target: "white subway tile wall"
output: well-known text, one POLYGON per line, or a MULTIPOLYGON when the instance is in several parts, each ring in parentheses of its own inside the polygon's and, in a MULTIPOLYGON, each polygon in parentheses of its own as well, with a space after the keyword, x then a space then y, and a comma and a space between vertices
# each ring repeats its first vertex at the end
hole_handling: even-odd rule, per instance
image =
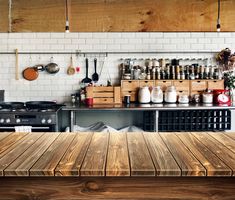
MULTIPOLYGON (((59 102, 70 101, 70 95, 78 90, 80 81, 85 77, 85 57, 73 55, 74 67, 80 67, 80 72, 72 76, 68 76, 66 72, 70 62, 70 54, 39 54, 19 55, 19 66, 20 80, 15 80, 15 55, 1 54, 1 52, 13 52, 17 47, 20 52, 24 51, 31 52, 39 51, 40 52, 75 52, 76 50, 92 52, 121 51, 129 52, 134 51, 165 51, 169 52, 174 51, 199 51, 203 50, 207 51, 219 51, 224 48, 228 47, 234 51, 235 47, 235 33, 225 32, 227 33, 208 33, 200 32, 164 33, 160 32, 142 33, 136 33, 132 32, 128 33, 71 33, 67 34, 63 33, 0 33, 0 89, 5 90, 5 101, 12 101, 47 100, 55 100, 59 102), (59 73, 52 75, 45 72, 40 72, 38 79, 34 81, 28 81, 22 78, 22 72, 26 67, 38 64, 46 64, 50 62, 51 58, 61 67, 59 73)), ((107 58, 104 57, 105 54, 94 54, 88 55, 89 61, 89 78, 94 72, 94 65, 93 60, 96 56, 98 60, 98 72, 99 74, 104 61, 103 70, 101 74, 99 84, 106 84, 110 74, 111 79, 113 84, 119 84, 119 66, 121 58, 163 58, 189 58, 198 57, 205 58, 214 56, 214 53, 188 53, 140 54, 128 53, 130 54, 109 54, 107 58)))

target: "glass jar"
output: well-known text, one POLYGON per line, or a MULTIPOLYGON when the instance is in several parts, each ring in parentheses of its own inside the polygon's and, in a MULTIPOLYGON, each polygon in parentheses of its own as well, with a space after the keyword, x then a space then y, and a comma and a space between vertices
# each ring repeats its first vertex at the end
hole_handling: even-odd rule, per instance
POLYGON ((177 94, 175 86, 168 86, 166 91, 165 93, 165 97, 164 99, 166 103, 176 103, 177 99, 177 94))
POLYGON ((156 86, 158 87, 154 87, 152 90, 151 95, 151 102, 154 103, 162 103, 163 101, 163 91, 162 91, 160 86, 156 86))
POLYGON ((214 103, 213 102, 213 92, 210 90, 205 90, 202 95, 202 97, 203 103, 210 104, 214 103))
POLYGON ((146 87, 141 87, 139 90, 138 95, 138 99, 139 103, 150 103, 151 97, 150 90, 149 92, 149 87, 145 86, 146 87))

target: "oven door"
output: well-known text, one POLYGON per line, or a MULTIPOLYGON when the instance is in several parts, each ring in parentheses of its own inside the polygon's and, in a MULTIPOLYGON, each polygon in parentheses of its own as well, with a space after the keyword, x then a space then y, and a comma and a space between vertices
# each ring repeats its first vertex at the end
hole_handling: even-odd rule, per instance
MULTIPOLYGON (((51 125, 52 126, 43 126, 39 125, 41 126, 31 126, 32 128, 31 127, 31 132, 52 132, 56 131, 56 130, 55 126, 51 125)), ((4 126, 0 126, 0 132, 15 132, 15 126, 13 125, 2 125, 4 126)))

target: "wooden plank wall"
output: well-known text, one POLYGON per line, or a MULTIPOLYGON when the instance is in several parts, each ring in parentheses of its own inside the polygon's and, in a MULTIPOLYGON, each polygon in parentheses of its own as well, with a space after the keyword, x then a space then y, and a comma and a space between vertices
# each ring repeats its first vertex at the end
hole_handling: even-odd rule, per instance
MULTIPOLYGON (((70 26, 72 32, 121 32, 134 31, 138 32, 153 31, 216 31, 217 7, 217 0, 140 0, 69 0, 70 26)), ((52 1, 42 0, 31 1, 25 0, 12 0, 12 32, 64 32, 65 22, 65 0, 50 0, 52 1)), ((235 0, 221 0, 221 23, 222 31, 235 31, 235 0)), ((8 32, 8 0, 0 0, 0 11, 1 15, 0 22, 0 32, 8 32)))

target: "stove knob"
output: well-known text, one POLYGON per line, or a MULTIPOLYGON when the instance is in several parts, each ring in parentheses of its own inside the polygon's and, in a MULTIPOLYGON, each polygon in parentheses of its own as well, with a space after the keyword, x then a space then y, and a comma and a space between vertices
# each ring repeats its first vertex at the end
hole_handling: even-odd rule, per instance
POLYGON ((0 119, 0 123, 4 123, 4 119, 0 119))
POLYGON ((6 121, 6 123, 10 123, 11 119, 10 121, 10 118, 7 118, 6 121))
POLYGON ((16 119, 16 123, 20 123, 22 121, 20 119, 16 119))
POLYGON ((46 121, 46 119, 42 119, 41 122, 43 125, 46 121))
POLYGON ((48 124, 52 123, 52 121, 53 120, 49 119, 47 121, 48 124))

